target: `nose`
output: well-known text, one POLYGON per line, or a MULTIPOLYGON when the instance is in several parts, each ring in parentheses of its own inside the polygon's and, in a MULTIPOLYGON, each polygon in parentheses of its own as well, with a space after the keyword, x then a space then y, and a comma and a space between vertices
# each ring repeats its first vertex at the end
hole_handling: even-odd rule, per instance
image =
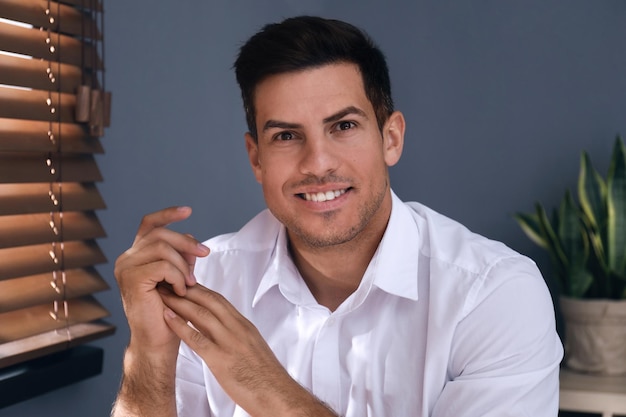
POLYGON ((299 163, 300 172, 305 175, 321 178, 337 170, 340 164, 340 155, 336 145, 331 138, 323 134, 312 136, 307 136, 304 145, 301 150, 300 162, 299 163))

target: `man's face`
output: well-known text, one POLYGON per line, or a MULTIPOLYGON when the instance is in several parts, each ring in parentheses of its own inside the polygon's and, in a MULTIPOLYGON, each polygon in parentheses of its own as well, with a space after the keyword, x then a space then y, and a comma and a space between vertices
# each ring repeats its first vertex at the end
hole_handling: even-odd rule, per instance
POLYGON ((388 168, 397 162, 403 148, 404 120, 399 112, 393 113, 380 133, 373 108, 365 93, 361 75, 356 64, 340 63, 270 77, 260 83, 255 90, 255 101, 258 143, 247 133, 246 143, 252 167, 257 180, 262 186, 268 208, 287 228, 292 245, 319 248, 332 246, 373 234, 379 238, 386 225, 391 209, 388 168))

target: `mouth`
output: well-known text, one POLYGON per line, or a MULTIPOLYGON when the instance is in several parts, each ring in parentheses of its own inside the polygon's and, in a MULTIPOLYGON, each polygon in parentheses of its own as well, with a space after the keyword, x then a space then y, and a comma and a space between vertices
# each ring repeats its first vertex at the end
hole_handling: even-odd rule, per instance
POLYGON ((349 189, 348 187, 347 189, 331 190, 325 192, 309 193, 302 193, 298 194, 299 197, 307 201, 320 202, 330 201, 335 199, 346 193, 349 189))

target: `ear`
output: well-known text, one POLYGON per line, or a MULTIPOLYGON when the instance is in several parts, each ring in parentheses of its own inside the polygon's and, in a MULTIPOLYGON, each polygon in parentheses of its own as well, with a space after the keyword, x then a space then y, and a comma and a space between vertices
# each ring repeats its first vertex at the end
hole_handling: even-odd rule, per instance
POLYGON ((387 166, 393 166, 398 162, 401 156, 403 148, 405 128, 405 120, 403 114, 398 111, 394 111, 389 117, 383 129, 383 146, 384 158, 387 166))
POLYGON ((260 184, 262 181, 262 172, 260 160, 259 155, 258 143, 252 136, 248 131, 245 135, 245 139, 246 149, 248 153, 249 161, 256 179, 260 184))

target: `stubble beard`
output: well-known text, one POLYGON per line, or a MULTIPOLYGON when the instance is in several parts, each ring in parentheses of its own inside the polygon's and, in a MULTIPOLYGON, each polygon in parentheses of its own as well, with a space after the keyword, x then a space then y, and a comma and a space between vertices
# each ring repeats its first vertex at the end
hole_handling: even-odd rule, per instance
MULTIPOLYGON (((297 219, 289 219, 276 216, 285 226, 290 236, 294 236, 302 243, 312 249, 322 249, 344 244, 352 241, 358 238, 367 227, 381 208, 383 202, 387 191, 387 180, 385 184, 378 193, 372 196, 364 205, 360 207, 358 214, 359 221, 347 230, 324 230, 323 233, 314 233, 309 230, 297 219)), ((332 211, 321 214, 324 220, 324 224, 328 224, 331 228, 331 221, 340 214, 338 212, 332 211)))

